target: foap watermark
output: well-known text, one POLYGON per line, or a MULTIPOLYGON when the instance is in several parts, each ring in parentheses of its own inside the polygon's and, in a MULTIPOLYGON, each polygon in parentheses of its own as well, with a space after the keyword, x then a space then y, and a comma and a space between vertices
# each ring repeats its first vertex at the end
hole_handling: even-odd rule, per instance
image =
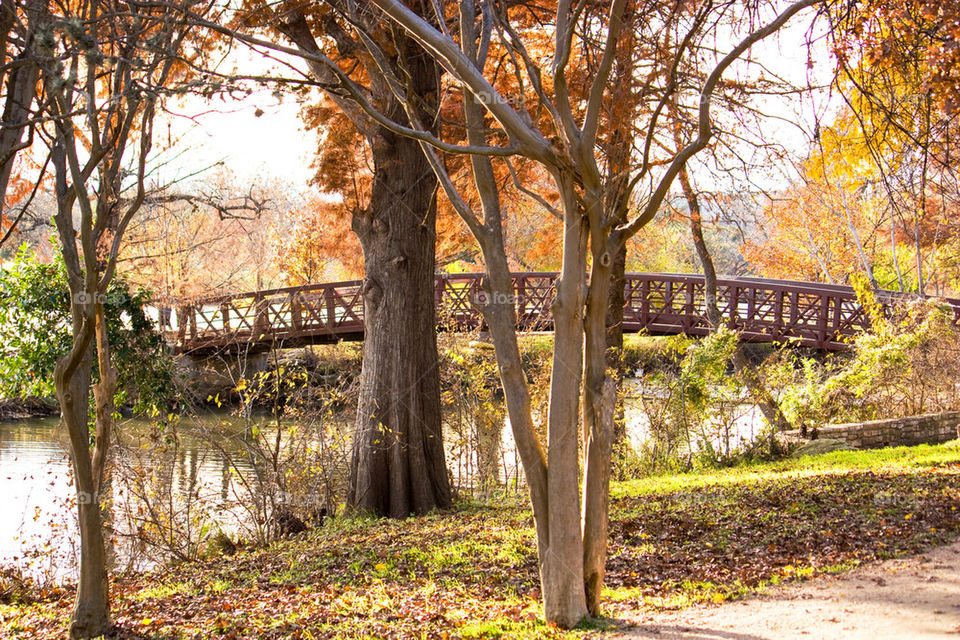
POLYGON ((327 503, 325 497, 319 494, 295 494, 281 491, 274 496, 276 504, 292 507, 309 508, 324 507, 327 503))
POLYGON ((917 497, 910 495, 905 495, 893 493, 881 492, 873 495, 873 505, 878 508, 897 508, 915 510, 920 508, 922 502, 917 497))
POLYGON ((472 297, 472 301, 474 305, 481 308, 489 306, 508 305, 515 306, 517 301, 517 296, 514 294, 507 294, 499 292, 488 292, 484 290, 477 290, 472 297))
POLYGON ((94 504, 101 505, 100 494, 94 493, 83 491, 78 491, 76 494, 76 502, 79 504, 94 504))
POLYGON ((76 304, 82 305, 95 304, 110 305, 123 304, 128 297, 125 293, 105 293, 81 291, 73 294, 72 301, 76 304))
POLYGON ((524 100, 522 95, 518 95, 512 94, 504 96, 497 92, 493 91, 478 91, 476 92, 471 92, 478 102, 485 105, 501 104, 516 108, 521 108, 524 104, 524 100))

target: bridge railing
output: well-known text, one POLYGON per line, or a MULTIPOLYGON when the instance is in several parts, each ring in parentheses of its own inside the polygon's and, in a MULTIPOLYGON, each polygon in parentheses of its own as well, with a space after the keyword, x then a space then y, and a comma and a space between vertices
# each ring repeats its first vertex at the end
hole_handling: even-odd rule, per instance
MULTIPOLYGON (((488 294, 481 287, 484 273, 465 273, 461 274, 438 274, 436 279, 435 296, 439 329, 454 331, 470 330, 484 327, 480 308, 488 303, 488 294)), ((553 272, 529 272, 514 274, 514 290, 510 301, 516 308, 518 328, 524 331, 552 331, 552 318, 550 314, 550 306, 554 298, 557 274, 553 272)))
POLYGON ((344 282, 284 288, 227 296, 212 297, 175 306, 167 331, 173 338, 177 349, 185 351, 276 340, 310 340, 326 335, 331 341, 363 335, 363 307, 361 297, 361 281, 344 282))
MULTIPOLYGON (((869 326, 869 321, 851 288, 809 283, 776 282, 743 278, 718 278, 717 305, 728 326, 739 331, 744 340, 763 342, 793 340, 800 344, 825 349, 841 349, 846 347, 848 338, 869 326)), ((626 282, 624 331, 644 330, 652 334, 668 334, 707 335, 711 330, 706 311, 706 295, 703 277, 694 275, 629 274, 626 282)))
MULTIPOLYGON (((169 339, 178 351, 200 351, 227 348, 265 348, 271 344, 289 345, 363 338, 362 281, 347 281, 215 297, 177 304, 164 319, 169 339)), ((801 345, 833 350, 847 348, 849 338, 869 326, 869 319, 851 287, 749 278, 719 278, 717 304, 728 325, 738 330, 745 340, 761 342, 792 340, 801 345)), ((700 275, 635 273, 626 275, 623 331, 656 334, 708 335, 704 279, 700 275)), ((449 332, 484 328, 480 309, 487 301, 482 285, 483 274, 438 274, 435 288, 438 328, 449 332)), ((549 331, 554 327, 550 313, 557 274, 549 272, 515 273, 512 301, 517 311, 518 329, 525 331, 549 331)), ((886 306, 906 297, 883 291, 879 297, 886 306)), ((955 322, 960 322, 960 301, 951 300, 955 322)))

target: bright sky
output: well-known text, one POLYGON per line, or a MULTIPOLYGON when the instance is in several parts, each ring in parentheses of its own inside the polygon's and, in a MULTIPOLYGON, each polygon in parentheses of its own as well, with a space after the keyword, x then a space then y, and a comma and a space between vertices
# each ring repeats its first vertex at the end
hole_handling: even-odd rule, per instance
MULTIPOLYGON (((181 106, 170 110, 181 115, 156 125, 157 142, 166 141, 168 134, 182 138, 176 149, 181 155, 163 172, 164 178, 181 177, 220 161, 235 174, 241 187, 251 180, 280 180, 296 190, 305 189, 312 174, 310 163, 316 151, 317 141, 315 132, 303 130, 299 115, 300 107, 292 97, 280 101, 269 89, 263 89, 242 100, 216 97, 209 101, 193 96, 181 106)), ((822 45, 815 56, 813 69, 807 69, 808 56, 804 40, 810 16, 799 15, 776 36, 769 38, 754 48, 754 56, 773 72, 802 86, 808 74, 823 81, 833 63, 822 45)), ((796 96, 764 99, 763 110, 789 120, 796 120, 801 110, 804 129, 812 130, 813 110, 823 110, 822 98, 812 100, 808 95, 801 106, 796 96)), ((760 132, 764 138, 777 140, 798 152, 806 146, 805 137, 796 127, 776 119, 764 123, 760 132)), ((229 61, 248 71, 263 65, 263 59, 248 50, 236 49, 229 61)), ((765 182, 782 182, 782 174, 778 179, 772 175, 760 179, 765 182)), ((214 169, 203 175, 215 175, 218 171, 214 169)))
POLYGON ((223 99, 217 96, 208 102, 199 97, 191 98, 181 106, 169 109, 180 116, 168 117, 156 129, 156 137, 166 143, 168 135, 182 138, 176 149, 183 155, 171 165, 176 167, 169 176, 183 176, 220 161, 231 170, 242 185, 245 181, 278 179, 298 189, 305 188, 312 173, 310 166, 317 145, 315 132, 303 131, 299 114, 300 108, 293 99, 279 100, 267 89, 263 89, 242 100, 223 99), (201 114, 192 118, 186 116, 201 114))

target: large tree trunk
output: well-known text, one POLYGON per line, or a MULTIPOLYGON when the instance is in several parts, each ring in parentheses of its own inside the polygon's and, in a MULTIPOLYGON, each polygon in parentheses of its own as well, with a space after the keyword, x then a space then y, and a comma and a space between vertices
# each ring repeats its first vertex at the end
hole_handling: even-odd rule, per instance
MULTIPOLYGON (((363 248, 365 274, 362 291, 365 321, 365 333, 360 390, 348 502, 352 506, 381 516, 400 517, 451 507, 452 501, 444 454, 440 407, 434 288, 436 197, 437 179, 416 141, 381 130, 371 145, 374 164, 374 179, 369 209, 355 215, 353 225, 363 248)), ((421 55, 413 60, 410 79, 420 96, 436 91, 437 69, 421 55)))
MULTIPOLYGON (((32 0, 26 4, 27 26, 23 44, 24 49, 14 62, 19 63, 9 71, 0 71, 0 82, 6 81, 6 95, 2 114, 4 126, 0 130, 0 193, 5 194, 11 175, 17 152, 29 146, 30 140, 23 140, 23 134, 28 128, 37 88, 39 68, 35 61, 37 32, 41 20, 47 18, 48 6, 44 0, 32 0)), ((0 37, 5 45, 9 38, 10 32, 16 19, 16 12, 11 5, 4 4, 0 14, 0 37)), ((4 63, 8 62, 4 50, 4 63)))
MULTIPOLYGON (((383 516, 402 517, 451 506, 451 492, 444 456, 441 423, 434 298, 436 196, 437 179, 418 142, 383 129, 354 103, 334 91, 327 94, 367 139, 375 168, 369 207, 353 215, 353 228, 360 240, 364 256, 365 274, 362 293, 365 317, 365 336, 357 419, 353 445, 348 505, 383 516)), ((393 71, 403 78, 411 95, 417 96, 418 118, 434 127, 437 121, 440 66, 410 39, 396 33, 397 68, 393 71)), ((304 52, 315 56, 321 49, 303 13, 290 10, 276 27, 304 52)), ((368 69, 373 100, 395 122, 408 122, 402 106, 396 100, 380 70, 370 60, 368 69)), ((335 86, 337 79, 315 58, 307 61, 317 81, 335 86)), ((324 25, 351 56, 354 45, 334 21, 324 25)), ((423 2, 417 8, 424 16, 433 11, 423 2)), ((353 10, 344 3, 340 8, 349 15, 353 10)))

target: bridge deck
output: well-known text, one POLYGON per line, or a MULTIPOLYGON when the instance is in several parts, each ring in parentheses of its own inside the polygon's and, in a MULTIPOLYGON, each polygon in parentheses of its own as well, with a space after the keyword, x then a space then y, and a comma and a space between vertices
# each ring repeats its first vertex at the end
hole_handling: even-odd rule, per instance
MULTIPOLYGON (((168 313, 164 328, 176 352, 202 355, 222 351, 263 351, 273 347, 291 347, 348 340, 362 340, 364 328, 360 280, 285 288, 210 298, 180 304, 168 313)), ((729 326, 740 331, 743 340, 755 342, 780 342, 791 340, 798 344, 828 350, 847 349, 849 337, 866 328, 870 321, 851 287, 753 278, 722 278, 718 280, 718 305, 729 326)), ((705 312, 704 278, 700 275, 627 273, 625 288, 624 331, 664 335, 676 334, 705 335, 710 331, 705 312)), ((480 307, 485 295, 480 285, 484 274, 439 274, 435 289, 439 330, 462 331, 483 328, 480 307)), ((550 310, 557 273, 539 272, 514 274, 514 291, 518 328, 524 331, 552 331, 550 310)), ((886 306, 909 297, 891 292, 881 292, 881 300, 886 306)), ((960 300, 946 300, 954 309, 954 322, 960 322, 960 300)))

